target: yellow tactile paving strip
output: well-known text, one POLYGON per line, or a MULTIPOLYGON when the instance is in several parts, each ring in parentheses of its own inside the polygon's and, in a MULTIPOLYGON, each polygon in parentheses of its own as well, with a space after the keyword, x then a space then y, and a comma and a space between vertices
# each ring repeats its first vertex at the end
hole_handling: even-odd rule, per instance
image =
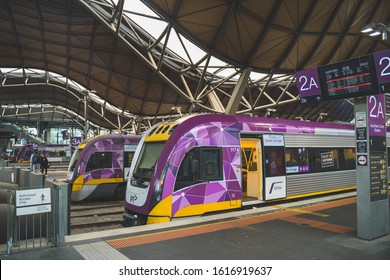
POLYGON ((281 220, 298 224, 304 224, 311 227, 342 234, 355 230, 354 228, 351 228, 299 217, 295 216, 305 213, 306 214, 311 213, 317 215, 316 211, 320 211, 326 209, 350 204, 356 202, 356 198, 350 198, 342 200, 306 207, 302 211, 298 211, 295 209, 283 208, 281 212, 272 213, 233 220, 218 222, 210 224, 202 225, 179 229, 133 236, 109 240, 106 242, 117 249, 152 243, 207 233, 228 229, 241 227, 273 220, 281 220))

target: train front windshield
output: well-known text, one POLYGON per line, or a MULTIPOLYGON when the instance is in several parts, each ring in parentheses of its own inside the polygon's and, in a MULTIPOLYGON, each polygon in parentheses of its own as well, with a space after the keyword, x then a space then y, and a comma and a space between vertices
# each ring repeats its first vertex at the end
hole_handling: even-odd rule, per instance
POLYGON ((139 157, 133 174, 133 179, 136 179, 137 185, 150 180, 154 170, 156 162, 164 146, 165 142, 145 142, 143 146, 139 157))
POLYGON ((76 164, 79 157, 79 155, 82 150, 83 149, 76 149, 73 154, 70 160, 69 167, 68 171, 74 171, 75 167, 76 164))

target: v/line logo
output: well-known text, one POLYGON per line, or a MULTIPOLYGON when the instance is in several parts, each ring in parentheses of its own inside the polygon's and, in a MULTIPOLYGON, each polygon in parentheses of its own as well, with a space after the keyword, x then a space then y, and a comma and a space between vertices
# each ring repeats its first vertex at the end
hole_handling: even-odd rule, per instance
POLYGON ((270 194, 274 191, 272 190, 278 191, 276 190, 280 190, 282 189, 282 185, 278 185, 278 184, 282 184, 284 182, 280 181, 276 181, 278 182, 273 182, 271 185, 271 187, 269 193, 270 194))

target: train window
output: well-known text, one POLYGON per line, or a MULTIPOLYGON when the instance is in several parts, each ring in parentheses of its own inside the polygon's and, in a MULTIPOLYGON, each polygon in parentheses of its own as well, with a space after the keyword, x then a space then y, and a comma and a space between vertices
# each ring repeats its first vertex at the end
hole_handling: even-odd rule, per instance
POLYGON ((195 184, 197 180, 197 174, 196 170, 199 169, 197 165, 198 161, 195 154, 195 149, 192 149, 186 154, 179 168, 176 181, 174 190, 176 191, 188 186, 195 184))
POLYGON ((317 149, 313 149, 311 157, 311 171, 314 172, 321 172, 334 171, 339 170, 339 151, 338 149, 330 148, 315 148, 317 149))
POLYGON ((162 129, 161 133, 164 133, 171 127, 168 125, 166 126, 162 129))
POLYGON ((304 148, 286 148, 285 160, 286 160, 286 174, 305 173, 310 172, 309 164, 308 149, 304 148))
POLYGON ((200 153, 200 176, 202 180, 222 180, 221 148, 201 148, 200 153))
POLYGON ((355 149, 353 148, 343 148, 342 151, 341 168, 344 170, 348 170, 355 169, 356 167, 356 156, 355 149))
POLYGON ((32 152, 33 151, 30 150, 26 151, 24 157, 31 157, 32 152))
POLYGON ((266 176, 268 177, 285 175, 285 166, 284 151, 284 147, 265 147, 264 151, 265 153, 265 168, 266 176))
POLYGON ((134 156, 134 152, 124 152, 124 167, 130 167, 132 161, 134 156))
POLYGON ((185 156, 179 168, 175 185, 174 191, 193 185, 200 182, 207 181, 222 180, 222 155, 221 148, 194 148, 189 151, 185 156))
POLYGON ((155 133, 158 134, 160 133, 164 126, 160 126, 156 131, 155 133))
POLYGON ((134 179, 143 181, 150 180, 157 160, 164 146, 165 142, 145 142, 142 148, 141 154, 136 164, 135 169, 133 175, 134 179))
POLYGON ((112 152, 96 152, 92 154, 88 161, 86 168, 86 172, 93 170, 101 169, 106 168, 111 168, 112 166, 112 152))

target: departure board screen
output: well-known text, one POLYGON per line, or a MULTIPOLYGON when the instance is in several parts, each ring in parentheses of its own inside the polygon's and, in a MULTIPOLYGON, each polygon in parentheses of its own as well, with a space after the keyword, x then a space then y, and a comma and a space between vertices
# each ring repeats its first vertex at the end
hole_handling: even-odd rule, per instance
POLYGON ((320 83, 323 100, 326 101, 341 99, 352 98, 360 96, 378 94, 378 87, 373 57, 369 55, 354 59, 320 67, 318 68, 318 72, 320 83))

